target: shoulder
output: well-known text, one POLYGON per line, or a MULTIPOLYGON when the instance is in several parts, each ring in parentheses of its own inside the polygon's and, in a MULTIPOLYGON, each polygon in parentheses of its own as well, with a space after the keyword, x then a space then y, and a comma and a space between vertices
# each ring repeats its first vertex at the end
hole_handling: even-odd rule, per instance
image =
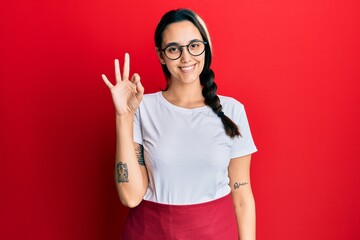
POLYGON ((222 106, 223 110, 224 113, 231 119, 236 122, 240 121, 240 120, 243 116, 245 114, 245 110, 244 106, 241 102, 236 99, 232 97, 219 95, 220 102, 222 106))
POLYGON ((159 96, 160 92, 156 92, 154 93, 148 93, 143 95, 143 98, 140 104, 140 106, 149 105, 155 104, 159 99, 159 96))
POLYGON ((160 92, 157 92, 153 93, 148 93, 143 95, 143 100, 148 101, 156 100, 157 99, 160 92))
POLYGON ((241 102, 236 99, 232 97, 220 95, 218 95, 221 103, 224 109, 243 109, 244 107, 244 106, 241 102))

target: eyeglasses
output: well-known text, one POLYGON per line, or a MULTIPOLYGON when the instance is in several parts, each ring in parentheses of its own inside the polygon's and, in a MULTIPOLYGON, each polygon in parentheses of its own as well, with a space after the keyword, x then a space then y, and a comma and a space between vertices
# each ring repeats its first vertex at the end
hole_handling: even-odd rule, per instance
POLYGON ((205 52, 205 45, 208 43, 198 40, 193 40, 187 45, 180 45, 176 43, 172 43, 168 44, 165 48, 161 49, 164 53, 167 58, 171 60, 176 60, 180 58, 182 54, 182 48, 185 47, 186 47, 187 51, 193 56, 198 56, 205 52))

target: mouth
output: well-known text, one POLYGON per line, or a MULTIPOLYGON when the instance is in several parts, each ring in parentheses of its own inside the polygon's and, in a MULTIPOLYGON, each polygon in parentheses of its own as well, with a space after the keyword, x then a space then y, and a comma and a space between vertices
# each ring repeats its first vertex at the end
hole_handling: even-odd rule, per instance
POLYGON ((190 72, 191 72, 195 69, 195 65, 197 64, 192 64, 194 65, 186 66, 179 67, 181 71, 185 73, 190 72))

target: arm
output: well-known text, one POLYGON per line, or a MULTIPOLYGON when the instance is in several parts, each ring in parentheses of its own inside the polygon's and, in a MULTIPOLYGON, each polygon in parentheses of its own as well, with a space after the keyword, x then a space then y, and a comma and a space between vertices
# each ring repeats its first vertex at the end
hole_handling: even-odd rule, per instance
POLYGON ((140 76, 135 73, 129 81, 129 73, 130 63, 129 55, 125 53, 125 59, 124 63, 123 76, 120 75, 119 61, 115 59, 115 75, 116 83, 114 86, 103 73, 102 77, 104 82, 108 87, 112 95, 116 116, 116 146, 115 169, 115 177, 117 190, 121 201, 125 206, 134 207, 140 203, 145 193, 148 183, 147 171, 143 162, 142 146, 133 143, 133 131, 134 113, 138 107, 143 97, 144 89, 140 81, 140 76))
POLYGON ((143 146, 133 142, 133 115, 122 117, 116 117, 116 133, 117 137, 116 152, 115 162, 116 161, 115 173, 116 187, 122 204, 128 207, 135 207, 140 203, 146 191, 148 184, 148 177, 146 168, 144 163, 143 150, 143 146))
POLYGON ((234 204, 235 212, 238 226, 239 234, 239 239, 244 240, 256 240, 256 227, 255 204, 254 198, 253 196, 250 181, 250 169, 251 155, 241 157, 232 159, 229 166, 229 173, 231 192, 234 204))

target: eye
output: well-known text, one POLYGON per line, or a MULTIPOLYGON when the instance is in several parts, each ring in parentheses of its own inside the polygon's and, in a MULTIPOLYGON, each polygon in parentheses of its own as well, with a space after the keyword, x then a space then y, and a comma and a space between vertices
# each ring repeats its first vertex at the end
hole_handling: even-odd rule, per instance
POLYGON ((190 46, 191 49, 195 49, 200 47, 200 43, 198 42, 193 42, 195 43, 191 43, 190 46))
POLYGON ((178 52, 179 51, 179 47, 175 45, 173 46, 171 46, 167 47, 166 51, 169 53, 173 54, 178 52))

